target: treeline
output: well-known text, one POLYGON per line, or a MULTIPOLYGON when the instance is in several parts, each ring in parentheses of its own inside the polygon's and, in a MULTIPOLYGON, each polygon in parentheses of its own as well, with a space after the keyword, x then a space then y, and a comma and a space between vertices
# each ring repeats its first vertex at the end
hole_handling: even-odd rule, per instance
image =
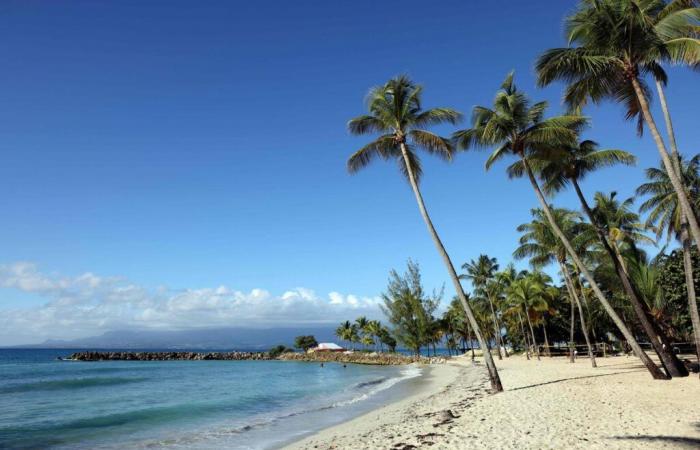
MULTIPOLYGON (((439 136, 427 129, 436 124, 458 125, 463 115, 451 108, 423 108, 422 88, 403 75, 371 90, 367 98, 368 112, 349 121, 348 128, 353 135, 374 134, 378 137, 353 153, 346 164, 353 174, 377 159, 397 161, 401 172, 411 186, 420 213, 451 280, 466 319, 480 345, 494 392, 503 390, 486 335, 488 327, 481 326, 452 261, 433 224, 419 186, 423 178, 418 149, 450 161, 458 150, 493 149, 485 164, 487 169, 508 157, 515 160, 507 169, 508 177, 526 177, 542 210, 537 218, 546 225, 561 251, 553 254, 566 279, 568 273, 578 275, 588 294, 611 327, 606 331, 621 336, 656 380, 689 374, 672 350, 669 333, 649 304, 640 276, 657 269, 653 262, 645 263, 641 251, 631 248, 635 238, 596 213, 579 182, 591 171, 619 163, 634 164, 634 156, 615 150, 598 150, 596 143, 582 136, 591 120, 582 113, 587 104, 610 100, 623 106, 626 119, 634 119, 639 134, 647 127, 661 158, 661 167, 648 170, 649 185, 640 189, 640 194, 652 196, 643 207, 651 212, 647 223, 681 241, 686 279, 693 279, 691 248, 700 248, 700 231, 696 177, 692 169, 695 158, 687 162, 677 145, 664 88, 670 77, 665 67, 672 66, 700 67, 700 10, 695 1, 633 0, 582 0, 566 21, 567 46, 545 50, 535 63, 539 86, 547 86, 558 81, 564 82, 565 112, 547 117, 547 102, 533 102, 515 85, 513 73, 506 76, 491 105, 473 108, 470 127, 456 130, 450 137, 439 136), (580 200, 583 219, 574 221, 589 225, 589 240, 578 241, 578 234, 561 227, 548 197, 570 187, 580 200), (653 82, 663 113, 667 136, 663 136, 649 104, 655 96, 649 84, 653 82), (640 339, 651 344, 662 364, 657 365, 639 344, 640 339)), ((693 324, 696 349, 700 352, 700 322, 693 282, 686 282, 687 311, 693 324)), ((602 194, 599 203, 618 201, 611 193, 602 194)), ((565 283, 573 298, 576 291, 575 279, 565 283)))

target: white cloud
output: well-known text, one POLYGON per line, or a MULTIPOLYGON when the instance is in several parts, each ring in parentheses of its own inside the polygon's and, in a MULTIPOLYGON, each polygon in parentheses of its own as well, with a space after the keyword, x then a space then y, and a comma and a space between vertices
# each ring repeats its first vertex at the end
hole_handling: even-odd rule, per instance
POLYGON ((309 288, 297 287, 276 296, 265 289, 254 289, 248 292, 238 291, 225 286, 210 288, 173 290, 163 286, 153 289, 133 284, 120 277, 102 277, 89 272, 75 277, 67 277, 41 272, 35 264, 24 262, 0 265, 0 288, 13 289, 40 296, 46 300, 41 306, 29 308, 4 308, 0 299, 0 345, 36 342, 49 338, 67 339, 93 335, 114 329, 143 328, 176 329, 205 327, 286 325, 320 323, 334 323, 364 315, 377 318, 381 315, 378 305, 381 301, 379 297, 362 297, 332 292, 322 297, 309 288))

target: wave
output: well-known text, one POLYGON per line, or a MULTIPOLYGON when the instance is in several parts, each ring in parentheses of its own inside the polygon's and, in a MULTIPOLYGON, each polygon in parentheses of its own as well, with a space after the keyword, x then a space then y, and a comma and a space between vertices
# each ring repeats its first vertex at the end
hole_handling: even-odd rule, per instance
POLYGON ((338 407, 350 405, 367 399, 375 395, 380 392, 390 388, 398 383, 402 381, 420 376, 423 373, 421 369, 414 365, 410 365, 401 371, 400 376, 391 378, 387 378, 380 381, 376 380, 371 382, 365 383, 368 386, 376 386, 375 388, 351 399, 334 403, 331 407, 338 407))
POLYGON ((359 383, 355 385, 355 388, 360 389, 371 386, 379 384, 387 380, 387 378, 380 378, 378 379, 359 383))
POLYGON ((0 387, 0 394, 28 392, 31 391, 43 391, 72 390, 100 386, 110 386, 137 383, 148 379, 146 378, 106 377, 96 377, 94 378, 85 378, 42 381, 18 384, 2 387, 0 387))
MULTIPOLYGON (((284 414, 280 414, 260 419, 237 427, 212 430, 199 436, 190 436, 187 438, 181 438, 180 444, 186 443, 190 445, 195 445, 195 441, 206 440, 219 437, 223 437, 233 435, 239 435, 250 431, 262 429, 288 419, 303 415, 316 413, 343 407, 357 403, 366 400, 380 392, 388 389, 402 381, 421 376, 422 371, 418 366, 411 365, 403 369, 397 377, 382 378, 356 384, 352 389, 364 389, 370 387, 375 387, 363 393, 346 400, 340 401, 311 408, 302 409, 284 414)), ((172 445, 173 441, 166 442, 161 442, 161 444, 172 445)))

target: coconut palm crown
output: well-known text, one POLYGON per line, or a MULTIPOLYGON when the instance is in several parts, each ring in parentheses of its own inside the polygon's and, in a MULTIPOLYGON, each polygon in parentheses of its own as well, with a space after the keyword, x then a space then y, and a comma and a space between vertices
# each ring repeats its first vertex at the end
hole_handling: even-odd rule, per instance
MULTIPOLYGON (((577 115, 563 115, 545 119, 544 114, 548 105, 545 101, 532 104, 525 94, 519 91, 514 82, 514 73, 510 72, 501 85, 501 90, 496 94, 492 108, 475 106, 472 117, 472 128, 458 131, 452 135, 458 149, 468 149, 472 147, 497 147, 486 161, 487 170, 497 161, 506 156, 533 157, 538 158, 545 153, 561 151, 562 147, 570 146, 576 141, 577 133, 587 124, 587 119, 577 115)), ((510 171, 509 176, 521 176, 523 171, 510 171)))
POLYGON ((372 88, 367 98, 369 114, 359 116, 349 121, 348 126, 350 133, 357 135, 376 133, 380 134, 376 139, 352 154, 347 163, 348 171, 354 173, 365 167, 376 157, 386 160, 392 159, 396 160, 402 173, 408 178, 408 173, 399 144, 404 143, 407 149, 408 157, 415 178, 418 182, 422 173, 420 159, 415 150, 420 149, 450 162, 453 155, 453 147, 450 140, 425 130, 424 127, 445 123, 456 124, 462 119, 461 113, 449 108, 434 108, 423 110, 421 101, 422 87, 413 83, 408 77, 402 75, 392 79, 382 86, 372 88))
POLYGON ((618 149, 600 149, 595 141, 589 140, 583 140, 575 145, 565 148, 554 157, 542 162, 540 176, 544 181, 543 185, 544 191, 550 194, 563 190, 573 181, 579 182, 585 179, 587 175, 600 169, 620 164, 630 166, 636 164, 636 157, 628 152, 618 149))
MULTIPOLYGON (((649 212, 646 225, 654 228, 658 239, 666 232, 669 240, 673 238, 680 239, 682 225, 680 204, 666 171, 662 168, 650 168, 646 170, 646 175, 649 181, 639 186, 636 192, 639 196, 646 195, 650 196, 640 205, 640 213, 649 212)), ((682 175, 684 184, 688 190, 690 200, 694 204, 696 211, 700 211, 700 153, 689 160, 681 161, 682 175)))
POLYGON ((696 23, 700 18, 700 10, 689 0, 674 1, 669 3, 659 0, 582 0, 574 14, 567 18, 565 26, 569 47, 550 49, 540 56, 536 64, 540 85, 545 86, 556 80, 564 80, 567 84, 564 94, 564 101, 573 109, 582 108, 589 100, 596 103, 606 99, 611 99, 624 105, 627 119, 637 119, 638 132, 641 133, 644 120, 641 113, 641 106, 631 80, 638 81, 646 97, 650 97, 644 78, 648 74, 665 84, 668 78, 660 63, 666 62, 696 65, 700 59, 700 41, 697 37, 696 23))

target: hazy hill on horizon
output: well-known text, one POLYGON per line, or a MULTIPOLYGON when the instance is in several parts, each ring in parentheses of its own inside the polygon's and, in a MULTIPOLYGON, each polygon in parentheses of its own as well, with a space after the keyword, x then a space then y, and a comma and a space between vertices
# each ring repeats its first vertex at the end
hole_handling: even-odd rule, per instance
POLYGON ((280 344, 292 346, 296 335, 314 335, 319 342, 336 342, 342 345, 334 334, 335 326, 315 326, 307 327, 259 328, 244 328, 240 327, 178 330, 116 330, 106 332, 100 335, 68 340, 50 339, 38 344, 21 345, 13 346, 6 348, 73 348, 168 349, 220 349, 243 350, 267 350, 272 346, 280 344))

